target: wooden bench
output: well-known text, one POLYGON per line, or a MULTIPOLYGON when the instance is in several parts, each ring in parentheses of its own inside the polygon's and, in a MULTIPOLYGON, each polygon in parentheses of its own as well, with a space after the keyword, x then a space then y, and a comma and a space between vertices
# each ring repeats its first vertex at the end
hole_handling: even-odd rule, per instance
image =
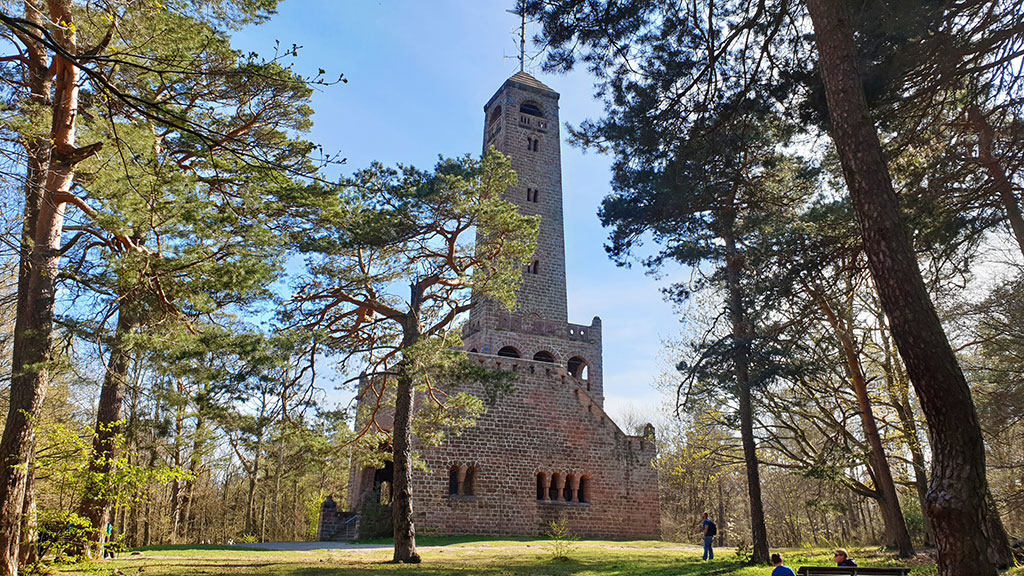
POLYGON ((866 576, 870 575, 877 576, 906 576, 910 573, 911 569, 906 567, 843 567, 833 566, 825 567, 803 566, 796 572, 800 576, 866 576))

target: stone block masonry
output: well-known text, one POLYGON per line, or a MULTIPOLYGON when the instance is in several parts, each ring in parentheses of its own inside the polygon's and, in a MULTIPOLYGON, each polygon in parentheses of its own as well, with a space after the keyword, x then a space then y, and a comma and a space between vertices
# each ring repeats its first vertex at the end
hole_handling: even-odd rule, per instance
MULTIPOLYGON (((546 362, 471 354, 472 359, 490 367, 517 373, 513 391, 497 398, 475 425, 460 436, 447 438, 443 446, 422 452, 429 473, 418 472, 413 480, 415 520, 419 534, 543 535, 551 522, 565 516, 572 532, 586 538, 643 539, 660 538, 657 474, 652 464, 656 453, 653 439, 624 434, 586 391, 586 383, 568 374, 565 369, 546 362), (459 490, 450 480, 464 468, 472 478, 471 490, 459 490)), ((485 390, 466 390, 484 397, 485 390)))

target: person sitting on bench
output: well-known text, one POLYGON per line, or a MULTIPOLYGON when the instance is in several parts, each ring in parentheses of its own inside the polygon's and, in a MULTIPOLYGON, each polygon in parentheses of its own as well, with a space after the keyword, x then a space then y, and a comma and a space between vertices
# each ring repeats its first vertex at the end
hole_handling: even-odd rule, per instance
POLYGON ((771 556, 771 561, 774 567, 771 576, 796 576, 795 572, 790 568, 784 565, 782 555, 778 553, 773 553, 771 556))
POLYGON ((835 551, 834 557, 837 563, 837 566, 844 567, 848 566, 851 567, 856 567, 857 563, 853 559, 849 557, 847 550, 840 548, 835 551))

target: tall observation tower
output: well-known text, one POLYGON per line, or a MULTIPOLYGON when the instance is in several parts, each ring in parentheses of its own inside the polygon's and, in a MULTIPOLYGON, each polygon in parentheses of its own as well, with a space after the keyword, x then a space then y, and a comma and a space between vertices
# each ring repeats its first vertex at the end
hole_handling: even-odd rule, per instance
POLYGON ((588 391, 603 405, 600 319, 595 317, 590 325, 568 324, 567 310, 559 122, 558 93, 527 73, 520 71, 505 81, 484 107, 485 120, 483 150, 493 147, 510 157, 519 181, 518 186, 506 190, 505 199, 517 205, 522 213, 541 217, 537 249, 524 271, 522 284, 517 293, 517 305, 514 311, 503 310, 496 302, 480 301, 471 311, 465 331, 466 350, 482 353, 560 363, 572 375, 586 382, 588 391))
MULTIPOLYGON (((484 150, 492 146, 509 157, 520 182, 504 194, 524 214, 541 216, 538 247, 524 273, 515 310, 506 310, 493 301, 477 301, 462 332, 470 361, 513 374, 511 390, 496 391, 481 384, 462 385, 456 390, 435 390, 437 396, 464 391, 486 400, 487 408, 474 427, 446 437, 441 446, 416 446, 426 470, 415 471, 412 486, 416 529, 435 534, 544 535, 553 519, 565 518, 576 535, 597 538, 659 538, 660 530, 657 476, 651 464, 656 455, 652 427, 640 434, 626 434, 604 413, 601 322, 596 316, 589 325, 568 323, 567 310, 559 124, 559 94, 521 69, 502 84, 484 107, 484 150)), ((325 503, 321 520, 321 539, 331 539, 359 531, 346 529, 361 522, 357 515, 369 499, 381 498, 375 488, 390 481, 391 469, 352 469, 347 516, 331 499, 325 503)), ((430 402, 424 394, 416 402, 430 402)))

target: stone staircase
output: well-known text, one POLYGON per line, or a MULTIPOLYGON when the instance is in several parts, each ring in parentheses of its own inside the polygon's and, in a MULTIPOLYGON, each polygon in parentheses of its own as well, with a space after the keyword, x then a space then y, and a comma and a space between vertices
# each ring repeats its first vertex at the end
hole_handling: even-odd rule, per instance
POLYGON ((359 515, 353 512, 340 511, 330 495, 322 505, 319 530, 319 541, 352 541, 359 537, 359 515))

